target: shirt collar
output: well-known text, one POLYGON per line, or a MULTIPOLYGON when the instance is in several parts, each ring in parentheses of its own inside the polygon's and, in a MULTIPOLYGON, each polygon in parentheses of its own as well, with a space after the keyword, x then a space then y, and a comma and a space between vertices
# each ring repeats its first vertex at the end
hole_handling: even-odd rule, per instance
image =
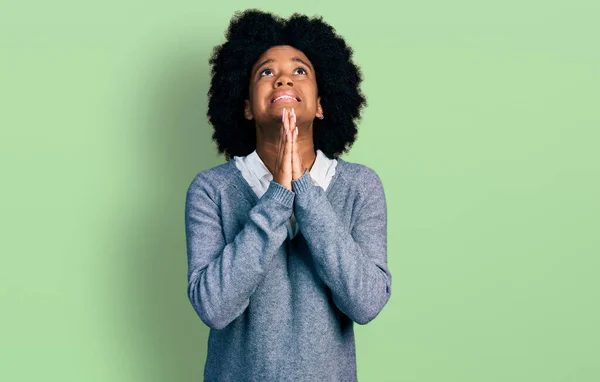
MULTIPOLYGON (((332 160, 325 155, 319 148, 316 152, 316 158, 312 167, 309 171, 312 179, 316 181, 321 185, 323 184, 332 160)), ((262 180, 265 176, 269 181, 273 179, 273 177, 264 163, 255 150, 253 152, 246 156, 245 160, 247 161, 249 169, 255 177, 262 180)))

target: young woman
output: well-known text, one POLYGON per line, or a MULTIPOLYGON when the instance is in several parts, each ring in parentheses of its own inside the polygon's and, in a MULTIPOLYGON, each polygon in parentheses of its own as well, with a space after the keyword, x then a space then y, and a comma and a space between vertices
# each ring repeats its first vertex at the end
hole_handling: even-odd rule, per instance
POLYGON ((359 89, 361 70, 351 61, 352 50, 323 19, 294 14, 288 20, 256 10, 235 14, 226 35, 227 41, 215 49, 211 58, 212 80, 209 95, 208 119, 214 128, 213 138, 228 162, 198 173, 187 190, 185 215, 188 263, 188 296, 197 314, 210 329, 204 375, 205 381, 355 381, 357 377, 353 323, 366 324, 377 316, 391 296, 391 274, 387 265, 387 221, 385 196, 381 180, 370 167, 338 158, 355 142, 357 130, 355 122, 366 102, 359 89))

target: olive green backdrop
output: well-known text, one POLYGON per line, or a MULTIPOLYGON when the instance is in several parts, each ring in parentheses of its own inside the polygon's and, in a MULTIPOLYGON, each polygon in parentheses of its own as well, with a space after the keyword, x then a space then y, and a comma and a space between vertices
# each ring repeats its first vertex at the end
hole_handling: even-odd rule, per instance
POLYGON ((22 2, 7 0, 0 3, 0 158, 1 168, 0 227, 0 381, 202 381, 208 331, 187 300, 184 205, 187 186, 198 172, 220 164, 205 116, 209 78, 208 58, 214 45, 220 44, 233 11, 254 6, 286 17, 295 12, 323 15, 351 45, 365 78, 363 88, 369 103, 360 122, 358 140, 344 159, 369 165, 382 177, 388 202, 388 262, 393 275, 393 297, 378 317, 366 326, 356 325, 358 372, 360 381, 461 382, 591 382, 600 380, 600 114, 600 3, 594 0, 560 1, 520 1, 348 2, 305 1, 301 2, 99 1, 22 2))

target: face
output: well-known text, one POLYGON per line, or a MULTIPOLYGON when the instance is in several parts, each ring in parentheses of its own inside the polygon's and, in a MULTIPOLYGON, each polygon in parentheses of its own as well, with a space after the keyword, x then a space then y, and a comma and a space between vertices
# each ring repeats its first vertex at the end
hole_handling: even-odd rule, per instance
POLYGON ((322 113, 318 92, 315 73, 312 64, 303 52, 290 46, 275 46, 264 52, 253 66, 250 73, 249 94, 249 99, 245 101, 245 117, 249 120, 254 119, 258 125, 262 126, 275 123, 281 123, 283 108, 289 109, 294 108, 297 118, 297 124, 311 124, 315 117, 320 117, 322 113))

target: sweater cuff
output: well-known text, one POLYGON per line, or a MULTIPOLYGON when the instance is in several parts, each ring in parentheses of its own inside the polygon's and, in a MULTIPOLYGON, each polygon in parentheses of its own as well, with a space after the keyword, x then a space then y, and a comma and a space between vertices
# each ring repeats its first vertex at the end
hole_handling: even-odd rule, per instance
POLYGON ((269 198, 271 198, 278 201, 288 208, 292 208, 293 206, 294 198, 295 194, 291 191, 282 185, 272 180, 271 179, 269 186, 263 196, 269 198))
POLYGON ((299 194, 304 192, 308 190, 310 186, 311 187, 315 187, 312 181, 312 178, 308 169, 306 169, 303 175, 299 178, 295 180, 292 180, 292 187, 295 193, 299 194))

